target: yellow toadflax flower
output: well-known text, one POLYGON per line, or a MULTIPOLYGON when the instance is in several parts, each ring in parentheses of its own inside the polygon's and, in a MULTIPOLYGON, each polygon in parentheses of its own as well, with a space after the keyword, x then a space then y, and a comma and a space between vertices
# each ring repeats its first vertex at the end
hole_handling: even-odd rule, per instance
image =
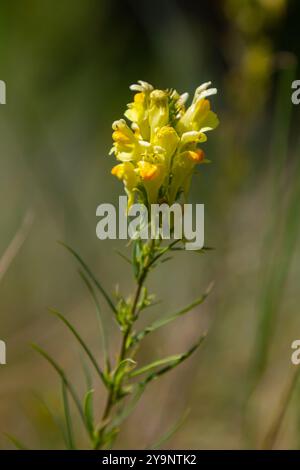
POLYGON ((121 162, 112 169, 112 174, 116 176, 123 181, 129 200, 129 207, 136 200, 147 205, 164 201, 171 205, 183 193, 187 199, 193 173, 196 165, 205 161, 203 150, 198 146, 207 140, 206 132, 215 129, 219 122, 216 114, 212 111, 208 97, 217 93, 216 88, 210 88, 210 82, 204 84, 196 89, 191 105, 186 108, 187 92, 181 95, 175 90, 159 90, 144 81, 140 81, 129 88, 135 92, 134 101, 128 105, 124 115, 131 123, 130 127, 123 118, 113 123, 113 146, 110 152, 115 154, 116 159, 121 162))

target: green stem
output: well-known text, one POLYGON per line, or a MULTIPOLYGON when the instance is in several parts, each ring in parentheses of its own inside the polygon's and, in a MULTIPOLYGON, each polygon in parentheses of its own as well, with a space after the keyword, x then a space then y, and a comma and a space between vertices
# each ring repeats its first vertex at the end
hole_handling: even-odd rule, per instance
MULTIPOLYGON (((138 303, 140 298, 141 292, 143 287, 153 260, 154 250, 155 244, 155 240, 151 240, 150 248, 149 253, 145 260, 143 268, 137 284, 135 295, 133 301, 131 310, 131 314, 132 322, 130 322, 124 332, 119 355, 116 367, 124 360, 129 349, 127 346, 128 340, 130 336, 134 322, 136 319, 138 303)), ((122 381, 119 382, 117 388, 115 388, 113 383, 108 394, 106 403, 103 414, 101 420, 102 423, 105 423, 108 419, 115 404, 115 396, 118 396, 118 392, 119 392, 122 385, 122 381)), ((101 437, 105 430, 106 426, 105 424, 100 433, 100 438, 97 443, 96 448, 98 449, 102 447, 101 437)))

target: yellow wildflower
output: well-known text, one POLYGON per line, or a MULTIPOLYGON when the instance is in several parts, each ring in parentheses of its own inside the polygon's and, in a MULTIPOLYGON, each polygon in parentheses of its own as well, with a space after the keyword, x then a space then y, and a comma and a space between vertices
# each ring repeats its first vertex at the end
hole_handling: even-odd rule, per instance
POLYGON ((146 204, 158 203, 162 200, 171 204, 183 193, 187 198, 193 173, 196 165, 204 161, 204 151, 197 146, 207 140, 207 132, 217 127, 219 121, 216 114, 212 111, 208 97, 216 93, 216 89, 210 87, 210 82, 204 84, 196 89, 191 105, 186 108, 187 92, 181 95, 175 90, 163 90, 155 89, 148 82, 140 81, 129 88, 136 92, 133 102, 128 104, 128 108, 125 112, 125 116, 131 123, 131 127, 122 119, 113 123, 113 139, 114 143, 111 151, 121 163, 113 168, 112 173, 124 182, 125 189, 129 197, 129 206, 137 199, 146 204))

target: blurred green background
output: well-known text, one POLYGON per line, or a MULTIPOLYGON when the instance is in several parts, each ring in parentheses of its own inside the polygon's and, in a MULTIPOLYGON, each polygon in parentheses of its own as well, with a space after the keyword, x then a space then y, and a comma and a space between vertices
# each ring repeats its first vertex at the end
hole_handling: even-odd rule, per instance
MULTIPOLYGON (((123 293, 132 291, 133 283, 131 269, 114 251, 124 249, 123 241, 99 241, 96 237, 96 206, 103 202, 115 203, 123 190, 121 184, 109 174, 114 161, 108 154, 111 144, 111 122, 121 117, 132 96, 128 86, 140 79, 148 81, 158 88, 174 87, 180 92, 192 92, 201 83, 210 80, 219 90, 212 107, 219 113, 221 125, 204 147, 212 165, 203 166, 194 181, 191 200, 205 203, 206 245, 216 248, 203 256, 188 252, 179 254, 151 277, 149 287, 163 301, 140 320, 144 324, 197 298, 213 279, 216 285, 208 300, 190 314, 147 338, 139 357, 141 361, 183 351, 207 328, 209 333, 201 350, 169 376, 151 385, 124 427, 116 444, 117 448, 144 448, 149 446, 188 409, 192 410, 182 428, 165 444, 165 448, 198 449, 261 447, 275 425, 274 448, 300 448, 300 389, 290 386, 297 369, 290 361, 292 340, 300 338, 299 291, 300 166, 299 107, 291 104, 291 82, 298 77, 300 3, 295 0, 209 0, 189 1, 28 0, 13 2, 2 0, 0 8, 0 78, 7 84, 7 104, 0 107, 1 138, 0 143, 0 211, 1 215, 0 252, 4 254, 14 238, 12 262, 0 269, 0 336, 7 344, 7 366, 0 366, 0 431, 17 435, 31 448, 62 448, 62 439, 44 403, 59 417, 61 413, 60 387, 56 374, 30 347, 30 341, 40 344, 57 358, 80 389, 83 385, 82 358, 73 339, 59 322, 47 313, 48 307, 54 307, 66 314, 100 355, 100 350, 92 302, 77 272, 78 266, 57 241, 65 241, 79 252, 110 291, 118 284, 123 293)), ((113 355, 118 345, 118 331, 108 312, 104 311, 113 355)), ((104 401, 104 390, 95 382, 99 413, 104 401)), ((0 448, 12 447, 5 437, 0 437, 0 448)), ((87 446, 83 435, 80 446, 87 446)))

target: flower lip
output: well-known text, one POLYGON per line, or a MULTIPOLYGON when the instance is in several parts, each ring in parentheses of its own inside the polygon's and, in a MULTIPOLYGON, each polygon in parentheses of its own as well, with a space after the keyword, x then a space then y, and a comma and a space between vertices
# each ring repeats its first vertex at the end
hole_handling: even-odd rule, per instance
POLYGON ((157 165, 153 164, 150 163, 145 161, 142 161, 138 163, 140 177, 144 180, 149 181, 153 180, 156 176, 158 172, 158 168, 157 165))
POLYGON ((124 144, 128 144, 132 142, 131 141, 129 137, 127 135, 120 131, 114 131, 112 135, 114 141, 119 142, 124 144))
POLYGON ((204 159, 205 158, 205 154, 203 150, 201 149, 197 149, 194 151, 187 151, 187 157, 192 161, 196 163, 201 163, 204 159))

